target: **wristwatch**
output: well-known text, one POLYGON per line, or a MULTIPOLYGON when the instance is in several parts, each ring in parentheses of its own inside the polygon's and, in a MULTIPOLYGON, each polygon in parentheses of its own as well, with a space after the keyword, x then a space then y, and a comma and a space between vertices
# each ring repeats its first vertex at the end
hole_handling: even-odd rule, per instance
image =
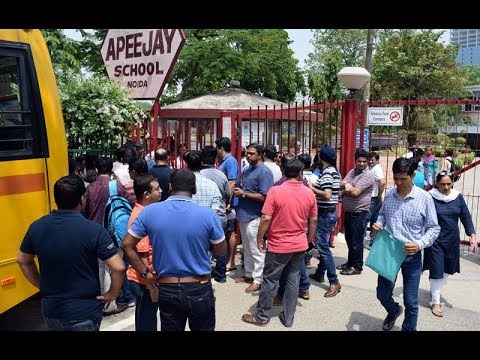
POLYGON ((150 271, 147 267, 140 275, 141 277, 146 278, 148 273, 150 273, 150 271))

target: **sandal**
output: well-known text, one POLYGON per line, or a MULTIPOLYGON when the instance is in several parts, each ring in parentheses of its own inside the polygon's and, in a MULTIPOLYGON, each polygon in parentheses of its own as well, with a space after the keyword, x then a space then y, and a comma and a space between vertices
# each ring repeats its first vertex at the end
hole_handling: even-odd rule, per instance
POLYGON ((262 321, 258 320, 254 314, 252 314, 246 313, 248 314, 244 314, 241 319, 245 322, 249 324, 253 324, 258 326, 262 326, 262 327, 267 325, 269 321, 268 320, 264 321, 262 321))
POLYGON ((440 304, 432 304, 431 309, 431 311, 435 316, 439 317, 443 317, 443 312, 440 304))

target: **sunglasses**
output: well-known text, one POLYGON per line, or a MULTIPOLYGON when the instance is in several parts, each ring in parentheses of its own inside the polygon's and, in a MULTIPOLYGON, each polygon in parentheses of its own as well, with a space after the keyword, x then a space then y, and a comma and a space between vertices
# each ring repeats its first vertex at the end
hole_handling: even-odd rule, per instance
POLYGON ((438 174, 441 176, 452 176, 452 173, 451 172, 443 171, 438 174))

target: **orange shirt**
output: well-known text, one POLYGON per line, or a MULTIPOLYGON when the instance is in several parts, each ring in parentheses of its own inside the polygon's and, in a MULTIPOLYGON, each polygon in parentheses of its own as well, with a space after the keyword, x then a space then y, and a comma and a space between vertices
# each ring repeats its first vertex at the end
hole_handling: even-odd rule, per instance
MULTIPOLYGON (((147 253, 147 259, 150 271, 154 274, 154 270, 152 264, 152 249, 149 238, 150 237, 146 236, 137 243, 136 248, 139 253, 147 253)), ((130 265, 129 266, 126 273, 128 279, 144 285, 146 285, 145 279, 141 277, 139 273, 130 265)), ((133 222, 142 210, 145 207, 135 202, 135 206, 132 210, 131 216, 128 222, 128 227, 130 227, 133 222)))

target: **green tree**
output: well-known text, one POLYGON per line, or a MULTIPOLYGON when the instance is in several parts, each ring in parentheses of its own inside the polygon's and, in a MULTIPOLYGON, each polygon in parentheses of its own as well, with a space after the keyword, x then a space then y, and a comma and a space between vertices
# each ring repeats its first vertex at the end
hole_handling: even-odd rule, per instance
POLYGON ((251 92, 282 101, 294 101, 297 91, 305 95, 306 90, 302 72, 298 65, 298 61, 293 56, 293 52, 288 46, 291 42, 285 29, 192 29, 186 31, 186 42, 169 80, 168 85, 161 98, 162 103, 168 103, 191 98, 224 89, 230 80, 239 80, 242 88, 251 92))
POLYGON ((367 29, 317 29, 313 31, 313 38, 311 42, 314 47, 313 53, 308 54, 307 63, 307 76, 309 88, 309 95, 316 100, 322 101, 339 98, 341 95, 341 88, 336 74, 345 66, 361 66, 364 62, 367 44, 367 29))
MULTIPOLYGON (((445 45, 437 41, 442 33, 432 30, 408 30, 395 31, 379 39, 373 60, 371 89, 374 98, 395 100, 402 99, 429 99, 462 97, 466 95, 465 91, 466 79, 460 67, 455 60, 458 50, 457 46, 445 45)), ((406 110, 407 118, 405 128, 436 131, 437 124, 434 120, 434 111, 430 109, 419 110, 412 107, 406 110)), ((451 112, 446 111, 450 117, 451 112)))
POLYGON ((94 73, 99 76, 108 76, 105 70, 105 66, 101 57, 100 49, 103 41, 107 33, 108 29, 94 29, 90 32, 88 32, 83 29, 77 29, 81 34, 83 38, 79 43, 78 52, 79 50, 80 59, 83 69, 89 72, 94 73))
POLYGON ((372 68, 372 92, 377 99, 423 99, 461 97, 465 95, 466 80, 459 66, 455 60, 457 52, 456 46, 445 45, 438 42, 441 33, 431 30, 415 30, 409 29, 395 32, 389 36, 381 37, 377 45, 372 68))
POLYGON ((141 124, 147 113, 138 107, 128 96, 127 90, 121 87, 118 83, 114 82, 103 76, 92 76, 86 79, 80 75, 71 74, 71 76, 60 78, 59 87, 69 148, 81 149, 94 148, 107 153, 118 147, 118 136, 126 134, 126 125, 136 123, 141 124))
POLYGON ((467 78, 467 86, 480 85, 480 66, 476 65, 465 65, 463 68, 464 73, 466 78, 467 78))
POLYGON ((61 29, 43 29, 41 30, 49 50, 55 73, 57 77, 61 76, 65 73, 80 73, 82 65, 80 52, 78 46, 79 42, 67 37, 61 29))
POLYGON ((47 43, 57 78, 69 148, 81 149, 92 148, 99 149, 108 153, 118 146, 118 135, 126 135, 126 124, 139 123, 146 117, 146 111, 140 109, 128 96, 127 91, 116 82, 110 81, 103 70, 103 63, 95 63, 96 59, 101 61, 99 47, 95 48, 95 41, 88 37, 93 35, 85 34, 84 40, 79 42, 71 39, 64 34, 62 30, 55 29, 51 30, 41 30, 47 43), (82 69, 88 71, 88 76, 82 75, 82 69), (90 42, 89 51, 85 41, 90 42), (98 51, 98 57, 94 52, 98 51))

